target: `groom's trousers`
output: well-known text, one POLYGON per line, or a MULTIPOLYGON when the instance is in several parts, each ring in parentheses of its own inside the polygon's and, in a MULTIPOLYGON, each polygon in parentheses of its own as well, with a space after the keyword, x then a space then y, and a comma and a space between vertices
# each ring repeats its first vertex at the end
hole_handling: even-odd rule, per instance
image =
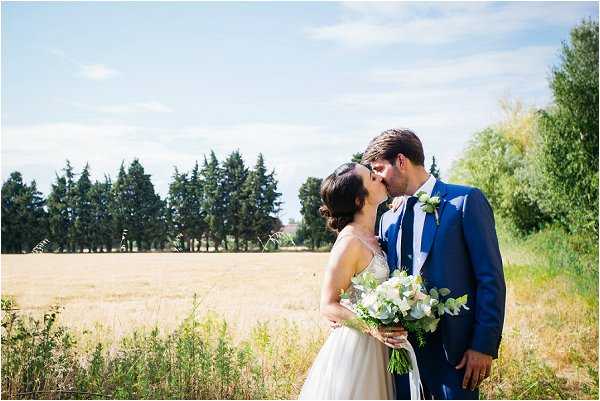
MULTIPOLYGON (((417 358, 420 377, 424 387, 426 399, 479 399, 479 394, 478 388, 474 391, 462 388, 462 384, 465 372, 465 368, 458 370, 454 366, 450 364, 446 358, 442 342, 442 336, 438 330, 430 335, 426 335, 426 343, 423 347, 419 347, 415 338, 409 335, 409 339, 415 350, 417 358)), ((396 399, 410 399, 410 389, 409 385, 408 374, 404 375, 395 375, 396 399)))

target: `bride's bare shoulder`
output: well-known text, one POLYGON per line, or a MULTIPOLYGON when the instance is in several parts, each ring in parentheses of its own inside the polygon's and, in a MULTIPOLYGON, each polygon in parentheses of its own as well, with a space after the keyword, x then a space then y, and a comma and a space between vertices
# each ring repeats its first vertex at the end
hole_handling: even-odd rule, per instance
POLYGON ((339 236, 331 250, 329 264, 331 266, 349 266, 356 267, 362 265, 365 259, 369 257, 369 252, 362 240, 350 232, 345 232, 343 236, 339 236))

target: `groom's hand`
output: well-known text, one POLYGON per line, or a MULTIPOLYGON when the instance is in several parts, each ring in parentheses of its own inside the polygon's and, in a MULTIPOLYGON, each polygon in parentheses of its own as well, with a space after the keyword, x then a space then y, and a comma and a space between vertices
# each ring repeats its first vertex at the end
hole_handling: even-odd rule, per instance
POLYGON ((463 389, 467 389, 467 387, 472 391, 481 384, 484 379, 490 376, 492 363, 492 356, 468 349, 463 356, 462 360, 456 367, 456 369, 461 369, 466 366, 465 373, 462 385, 463 389))
POLYGON ((404 197, 400 196, 398 197, 393 198, 392 202, 391 207, 394 212, 400 207, 401 207, 404 202, 404 197))

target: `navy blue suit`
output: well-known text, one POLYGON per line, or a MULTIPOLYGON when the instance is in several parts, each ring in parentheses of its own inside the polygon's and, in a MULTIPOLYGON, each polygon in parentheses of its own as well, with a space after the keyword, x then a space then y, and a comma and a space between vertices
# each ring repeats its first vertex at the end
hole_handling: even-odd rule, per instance
MULTIPOLYGON (((450 296, 458 297, 468 293, 468 310, 462 310, 458 316, 443 316, 436 332, 427 335, 425 347, 419 348, 412 337, 423 384, 435 399, 478 399, 478 390, 472 391, 461 389, 465 369, 455 370, 467 349, 471 349, 497 358, 504 320, 505 302, 505 282, 492 209, 482 192, 476 188, 442 183, 438 179, 432 192, 432 196, 440 196, 441 200, 438 210, 440 222, 438 227, 433 214, 426 214, 420 250, 427 255, 421 271, 426 287, 447 288, 451 290, 450 296)), ((398 212, 386 227, 380 227, 383 245, 387 250, 388 262, 391 272, 398 268, 397 241, 403 214, 398 212)), ((396 377, 396 391, 398 399, 410 398, 407 375, 396 377)))

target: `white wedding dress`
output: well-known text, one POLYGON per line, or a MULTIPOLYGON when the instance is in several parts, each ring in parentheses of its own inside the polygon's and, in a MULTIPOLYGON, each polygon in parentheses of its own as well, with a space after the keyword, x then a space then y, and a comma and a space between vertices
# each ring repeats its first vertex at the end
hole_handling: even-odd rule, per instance
MULTIPOLYGON (((389 355, 388 347, 373 337, 348 327, 335 328, 331 332, 312 365, 298 399, 394 399, 393 377, 387 371, 389 355)), ((357 275, 361 275, 368 271, 374 275, 380 283, 388 279, 389 275, 389 269, 385 255, 380 249, 374 250, 367 242, 363 241, 375 254, 368 266, 357 275)), ((351 302, 354 302, 355 293, 352 283, 348 289, 351 302)))

